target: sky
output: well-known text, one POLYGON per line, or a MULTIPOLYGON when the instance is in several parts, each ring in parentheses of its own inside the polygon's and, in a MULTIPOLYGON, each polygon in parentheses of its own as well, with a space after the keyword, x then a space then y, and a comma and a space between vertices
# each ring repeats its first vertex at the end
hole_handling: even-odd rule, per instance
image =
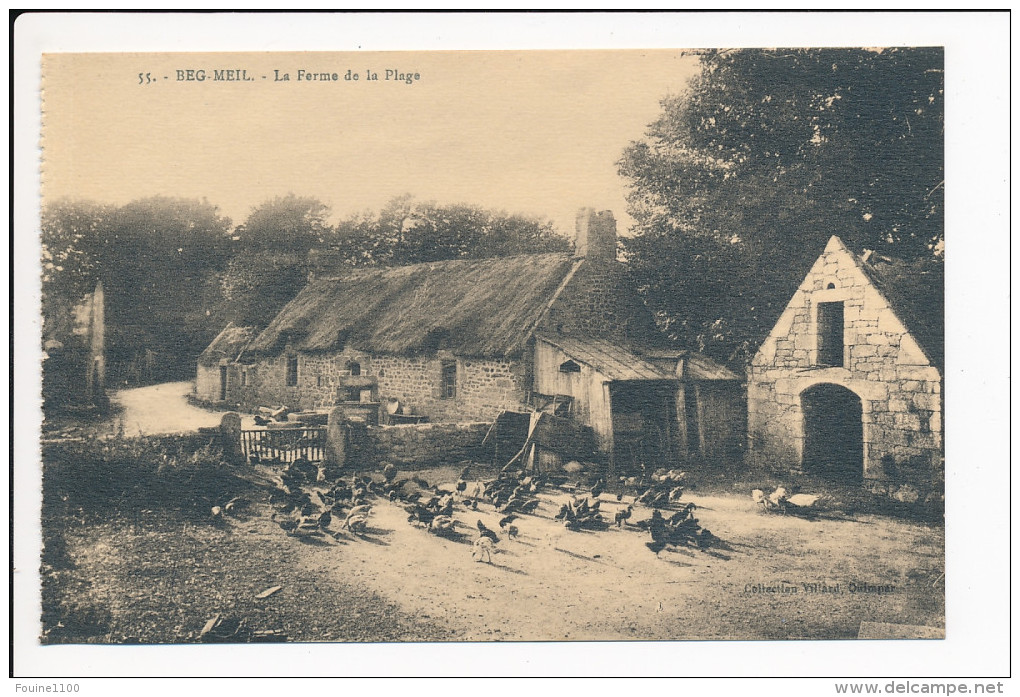
POLYGON ((467 203, 552 219, 559 231, 572 235, 575 212, 582 207, 613 210, 623 235, 631 222, 625 211, 626 184, 615 167, 627 143, 640 138, 660 112, 660 99, 681 92, 698 67, 697 57, 675 50, 612 50, 604 51, 472 51, 377 53, 48 54, 43 60, 43 200, 70 197, 118 204, 153 195, 208 199, 239 224, 255 205, 288 193, 316 197, 331 206, 334 219, 365 210, 379 210, 389 199, 405 193, 442 203, 467 203), (215 80, 216 70, 245 70, 238 81, 215 80), (306 79, 309 72, 339 79, 306 79))

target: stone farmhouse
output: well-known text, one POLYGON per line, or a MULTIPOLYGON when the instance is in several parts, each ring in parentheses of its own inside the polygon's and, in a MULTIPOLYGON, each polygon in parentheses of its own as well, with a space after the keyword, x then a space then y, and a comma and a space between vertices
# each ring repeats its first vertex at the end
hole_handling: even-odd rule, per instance
POLYGON ((912 486, 938 485, 943 465, 943 307, 942 284, 891 259, 851 253, 839 238, 833 235, 747 369, 748 447, 752 462, 850 483, 861 483, 875 489, 908 483, 912 486))
POLYGON ((611 212, 583 209, 578 217, 574 253, 548 253, 489 259, 440 261, 400 267, 353 269, 340 276, 315 278, 260 332, 229 326, 201 356, 195 389, 198 398, 251 410, 261 405, 285 405, 294 410, 327 410, 341 404, 407 420, 418 418, 440 423, 492 421, 503 412, 550 411, 591 428, 600 451, 621 467, 636 464, 670 464, 678 458, 739 458, 745 431, 742 377, 699 354, 670 350, 617 259, 616 224, 611 212))
POLYGON ((238 389, 245 386, 242 379, 243 369, 238 362, 244 350, 258 333, 254 327, 242 327, 229 323, 197 359, 195 394, 201 400, 208 403, 225 404, 238 397, 238 389))

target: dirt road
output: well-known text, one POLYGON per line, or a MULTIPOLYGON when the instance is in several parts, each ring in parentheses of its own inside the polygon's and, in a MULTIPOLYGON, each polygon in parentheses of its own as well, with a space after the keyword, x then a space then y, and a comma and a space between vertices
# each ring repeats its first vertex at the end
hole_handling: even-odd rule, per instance
MULTIPOLYGON (((190 404, 187 399, 193 388, 193 382, 183 381, 121 390, 111 395, 111 400, 122 407, 122 411, 114 420, 123 423, 124 433, 129 436, 192 432, 201 427, 217 426, 225 412, 202 409, 190 404)), ((250 429, 254 424, 251 416, 242 416, 242 426, 250 429)))

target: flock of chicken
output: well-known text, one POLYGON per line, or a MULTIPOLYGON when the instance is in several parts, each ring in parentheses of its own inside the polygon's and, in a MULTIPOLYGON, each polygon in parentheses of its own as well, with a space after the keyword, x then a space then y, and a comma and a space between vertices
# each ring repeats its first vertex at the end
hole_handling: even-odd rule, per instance
MULTIPOLYGON (((537 494, 551 482, 544 476, 527 472, 523 467, 506 466, 494 479, 469 484, 470 465, 464 468, 453 487, 433 486, 419 476, 401 476, 394 464, 385 464, 381 472, 351 475, 331 485, 323 484, 317 465, 301 457, 282 469, 270 493, 271 518, 288 536, 341 538, 366 535, 375 499, 386 499, 405 508, 408 523, 435 535, 459 541, 473 534, 472 557, 477 561, 491 562, 492 552, 501 539, 513 540, 521 534, 517 523, 523 516, 535 514, 541 502, 537 494), (483 502, 499 515, 499 533, 485 525, 479 517, 473 527, 457 520, 456 512, 476 512, 483 502)), ((657 554, 668 546, 693 545, 703 549, 712 543, 712 534, 698 525, 694 503, 679 504, 684 490, 685 473, 673 470, 657 472, 634 482, 621 477, 617 502, 623 501, 624 489, 639 490, 632 503, 613 512, 613 522, 617 527, 632 526, 647 532, 652 539, 645 545, 657 554), (630 522, 636 505, 644 505, 654 510, 646 520, 630 522), (659 509, 675 511, 666 518, 659 509)), ((600 478, 589 489, 577 481, 572 497, 561 505, 553 520, 561 521, 568 530, 604 531, 611 527, 601 509, 606 483, 600 478)), ((214 515, 222 515, 222 510, 213 510, 214 515)))
POLYGON ((365 534, 373 507, 368 501, 368 497, 375 494, 378 484, 372 476, 352 476, 349 481, 341 480, 325 491, 318 489, 305 490, 307 486, 318 481, 318 467, 306 459, 298 458, 284 468, 270 495, 269 502, 273 509, 272 520, 289 535, 299 537, 328 535, 338 540, 347 532, 354 534, 365 534), (332 529, 335 521, 340 521, 339 530, 332 529))
MULTIPOLYGON (((342 537, 366 535, 375 499, 386 499, 405 508, 408 522, 434 535, 460 540, 471 534, 476 536, 471 552, 476 561, 491 561, 491 553, 503 536, 510 541, 519 536, 521 516, 535 514, 540 504, 538 493, 550 483, 547 477, 507 466, 494 479, 468 484, 469 466, 463 469, 455 485, 447 489, 432 485, 417 475, 400 477, 396 466, 387 463, 380 472, 352 475, 328 486, 322 483, 317 465, 301 457, 283 468, 271 492, 272 520, 291 537, 342 537), (499 535, 478 519, 473 528, 457 520, 456 511, 477 512, 482 501, 499 514, 499 535)), ((620 478, 616 500, 622 503, 625 489, 637 492, 632 503, 613 512, 613 523, 618 527, 631 526, 647 532, 651 539, 645 545, 656 554, 671 546, 694 546, 703 549, 713 544, 715 537, 697 521, 695 504, 680 502, 685 489, 685 472, 660 470, 646 478, 620 478), (630 521, 638 504, 653 509, 649 519, 630 521), (667 518, 661 510, 673 511, 667 518)), ((573 496, 561 505, 553 519, 561 522, 570 531, 603 531, 611 527, 601 510, 606 484, 601 478, 589 489, 576 482, 573 496)), ((781 485, 770 493, 755 488, 750 496, 764 513, 790 513, 809 515, 820 508, 822 496, 790 493, 781 485)), ((250 505, 249 499, 238 497, 212 509, 214 519, 239 512, 250 505)))

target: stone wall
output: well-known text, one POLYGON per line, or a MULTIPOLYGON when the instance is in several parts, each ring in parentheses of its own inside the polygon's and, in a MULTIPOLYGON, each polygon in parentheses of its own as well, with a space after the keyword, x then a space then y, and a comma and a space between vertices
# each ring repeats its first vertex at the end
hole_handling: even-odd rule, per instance
MULTIPOLYGON (((466 460, 478 460, 482 453, 482 441, 490 426, 486 421, 482 423, 431 424, 370 427, 364 430, 368 448, 376 462, 391 462, 400 468, 414 470, 466 460)), ((355 459, 358 454, 351 454, 355 459)))
POLYGON ((241 378, 242 372, 248 368, 237 364, 227 364, 227 390, 225 399, 220 399, 220 375, 221 365, 210 366, 199 364, 196 371, 195 387, 193 397, 197 402, 207 405, 219 407, 228 406, 235 407, 243 401, 243 388, 241 378))
POLYGON ((427 356, 398 356, 366 353, 352 349, 330 354, 298 354, 298 383, 296 387, 285 386, 286 356, 263 359, 249 370, 249 387, 243 391, 242 405, 249 410, 260 405, 284 404, 293 409, 323 409, 342 401, 341 389, 352 381, 351 366, 356 362, 360 369, 360 383, 372 383, 373 401, 385 402, 391 398, 436 422, 492 421, 501 411, 519 408, 525 402, 529 380, 524 362, 455 356, 443 351, 427 356), (445 398, 442 393, 442 366, 447 360, 457 363, 457 388, 455 397, 445 398))
POLYGON ((199 364, 196 371, 195 396, 199 401, 211 403, 219 401, 220 391, 220 366, 207 366, 199 364))
POLYGON ((833 236, 748 368, 748 447, 754 462, 783 470, 799 470, 803 460, 805 431, 802 395, 809 388, 824 383, 841 385, 861 399, 864 448, 864 478, 879 481, 895 478, 938 479, 942 465, 942 383, 939 370, 933 366, 881 292, 872 283, 855 257, 833 236), (842 366, 818 365, 818 303, 842 301, 844 309, 844 362, 842 366))
POLYGON ((552 306, 541 326, 548 331, 569 334, 584 334, 609 339, 622 340, 627 339, 643 343, 659 336, 654 320, 634 289, 622 265, 612 260, 587 259, 580 266, 552 306))

